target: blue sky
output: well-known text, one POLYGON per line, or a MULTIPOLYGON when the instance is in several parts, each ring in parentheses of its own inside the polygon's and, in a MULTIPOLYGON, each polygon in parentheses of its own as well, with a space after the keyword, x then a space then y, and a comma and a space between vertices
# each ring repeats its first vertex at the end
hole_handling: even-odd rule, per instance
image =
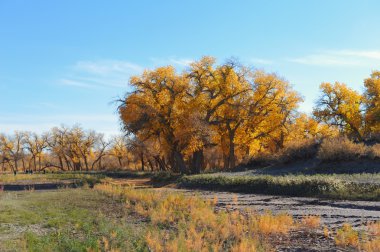
POLYGON ((130 1, 71 0, 59 1, 0 0, 0 132, 10 133, 16 130, 28 130, 42 132, 60 124, 72 125, 76 123, 109 135, 118 133, 119 127, 115 104, 110 103, 128 90, 128 80, 131 75, 138 74, 144 69, 171 64, 182 70, 187 63, 206 55, 214 56, 221 62, 227 58, 236 57, 245 64, 279 74, 289 81, 303 96, 305 101, 301 106, 302 111, 310 112, 318 93, 318 87, 321 82, 342 81, 361 92, 363 80, 375 69, 380 69, 380 1, 327 0, 293 1, 130 1))

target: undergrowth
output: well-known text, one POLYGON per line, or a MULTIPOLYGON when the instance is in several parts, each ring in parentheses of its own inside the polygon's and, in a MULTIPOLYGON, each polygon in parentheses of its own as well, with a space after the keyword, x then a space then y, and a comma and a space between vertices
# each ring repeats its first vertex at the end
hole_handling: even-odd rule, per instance
POLYGON ((201 175, 185 176, 181 178, 179 185, 186 188, 198 188, 212 190, 217 190, 237 192, 255 193, 259 193, 277 195, 298 196, 319 197, 342 199, 373 200, 380 200, 380 183, 370 183, 358 182, 342 177, 330 175, 296 175, 274 176, 267 175, 247 176, 231 176, 207 174, 201 175))

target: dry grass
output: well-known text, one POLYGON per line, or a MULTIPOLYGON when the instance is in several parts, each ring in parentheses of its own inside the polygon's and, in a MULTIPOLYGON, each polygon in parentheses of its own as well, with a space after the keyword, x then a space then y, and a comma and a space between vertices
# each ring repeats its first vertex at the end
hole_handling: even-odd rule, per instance
POLYGON ((246 165, 264 165, 281 164, 285 164, 302 160, 306 160, 314 158, 317 154, 319 145, 315 139, 303 139, 301 140, 294 140, 287 143, 285 145, 280 151, 276 153, 260 152, 255 155, 246 165))
POLYGON ((370 147, 368 147, 368 149, 367 153, 368 157, 374 160, 376 160, 380 159, 380 144, 376 144, 370 147))
POLYGON ((360 235, 358 231, 354 230, 350 224, 345 223, 342 228, 338 229, 334 238, 337 245, 343 247, 352 247, 358 249, 359 251, 378 252, 380 251, 380 221, 370 223, 365 227, 366 231, 360 235))
POLYGON ((361 245, 361 249, 365 251, 374 252, 379 252, 380 250, 380 221, 376 221, 378 222, 373 222, 368 224, 366 228, 367 228, 367 235, 366 239, 361 245))
POLYGON ((279 150, 281 151, 275 155, 277 162, 283 163, 287 163, 294 162, 300 160, 306 160, 314 158, 316 156, 318 149, 318 145, 315 139, 303 139, 301 140, 296 140, 286 143, 286 144, 283 149, 279 150))
POLYGON ((354 230, 350 224, 346 223, 344 223, 342 228, 338 229, 335 238, 334 236, 335 243, 339 246, 345 247, 349 246, 354 247, 358 247, 359 245, 359 235, 358 231, 354 230))
POLYGON ((216 198, 209 201, 205 201, 196 196, 186 197, 183 194, 159 192, 151 190, 137 190, 102 184, 95 187, 97 189, 115 195, 120 195, 126 200, 126 206, 130 212, 139 216, 149 221, 153 225, 147 233, 145 238, 149 248, 153 251, 258 251, 271 251, 270 246, 264 242, 266 237, 275 236, 287 236, 292 229, 296 227, 293 218, 286 214, 273 215, 269 212, 261 215, 249 211, 242 212, 235 210, 220 211, 216 212, 215 209, 216 198))
POLYGON ((346 137, 335 138, 325 139, 322 143, 318 151, 317 158, 324 162, 332 162, 347 161, 356 160, 365 157, 367 153, 367 148, 364 144, 360 143, 354 143, 346 137))
POLYGON ((319 228, 321 224, 321 220, 320 216, 314 215, 307 215, 309 216, 304 216, 301 220, 301 224, 305 227, 311 229, 315 229, 319 228))
MULTIPOLYGON (((241 211, 233 210, 230 206, 225 210, 215 211, 215 205, 219 202, 217 198, 207 201, 195 196, 185 196, 180 193, 129 188, 107 184, 97 184, 94 189, 122 198, 129 213, 144 222, 149 224, 144 239, 150 251, 274 251, 274 244, 268 244, 278 239, 289 239, 291 232, 299 230, 321 230, 321 216, 305 216, 299 221, 295 221, 292 216, 284 213, 275 215, 269 212, 262 214, 249 210, 241 211)), ((380 240, 379 236, 380 230, 380 222, 368 224, 366 233, 361 235, 347 223, 337 230, 330 230, 325 226, 322 231, 327 240, 333 237, 337 246, 353 248, 363 251, 378 251, 380 240)), ((108 247, 106 241, 100 241, 104 248, 108 247)))
POLYGON ((316 158, 322 162, 329 163, 364 160, 380 160, 380 144, 366 145, 363 143, 356 143, 352 141, 345 136, 340 136, 342 137, 328 138, 324 139, 321 143, 314 139, 308 139, 294 140, 285 144, 284 148, 280 149, 277 153, 273 153, 261 152, 256 154, 247 164, 249 166, 260 166, 295 163, 294 162, 316 158))

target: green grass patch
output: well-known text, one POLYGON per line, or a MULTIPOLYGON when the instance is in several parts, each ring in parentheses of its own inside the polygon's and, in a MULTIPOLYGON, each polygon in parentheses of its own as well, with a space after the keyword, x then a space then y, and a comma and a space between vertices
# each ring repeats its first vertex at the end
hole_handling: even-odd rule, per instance
POLYGON ((146 245, 143 239, 145 232, 145 224, 131 221, 124 212, 124 207, 119 199, 115 199, 92 189, 67 189, 63 190, 32 192, 6 192, 0 193, 0 251, 106 251, 113 249, 118 249, 122 251, 146 251, 146 245))

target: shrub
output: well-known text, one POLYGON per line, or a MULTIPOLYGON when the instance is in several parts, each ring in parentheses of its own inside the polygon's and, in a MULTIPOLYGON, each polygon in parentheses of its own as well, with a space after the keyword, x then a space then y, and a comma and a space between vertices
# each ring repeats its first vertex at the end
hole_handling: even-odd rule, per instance
POLYGON ((318 146, 319 146, 315 139, 304 139, 300 140, 294 140, 286 144, 282 150, 276 155, 277 162, 284 163, 288 163, 300 160, 304 160, 311 159, 315 157, 318 151, 318 146))
POLYGON ((374 160, 379 159, 380 159, 380 144, 375 144, 375 145, 368 147, 368 151, 367 154, 369 158, 374 160))
POLYGON ((285 164, 301 160, 305 160, 314 158, 318 152, 318 148, 319 144, 317 143, 316 139, 303 139, 299 140, 294 140, 289 142, 285 144, 284 148, 283 148, 277 153, 259 152, 246 164, 251 166, 258 165, 262 166, 276 164, 280 163, 281 164, 285 164))
POLYGON ((340 246, 344 247, 348 246, 357 247, 359 244, 359 233, 355 230, 354 230, 350 224, 345 223, 342 228, 338 229, 335 238, 334 238, 337 245, 340 246))
POLYGON ((322 162, 331 162, 348 161, 352 161, 357 160, 366 156, 367 152, 367 148, 364 144, 360 143, 355 143, 351 141, 346 137, 339 137, 337 138, 325 139, 322 143, 319 149, 317 156, 322 162))

